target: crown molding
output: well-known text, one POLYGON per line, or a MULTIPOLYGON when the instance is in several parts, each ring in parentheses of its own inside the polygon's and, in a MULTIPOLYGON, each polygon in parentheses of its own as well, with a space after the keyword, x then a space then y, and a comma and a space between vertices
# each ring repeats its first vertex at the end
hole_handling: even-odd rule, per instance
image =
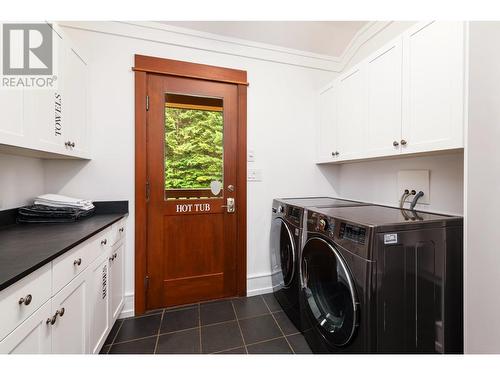
POLYGON ((329 72, 342 73, 360 47, 390 25, 394 21, 370 21, 357 32, 340 57, 319 54, 236 38, 229 37, 160 23, 152 21, 78 21, 76 22, 57 22, 60 26, 68 28, 139 40, 192 49, 258 60, 329 72))

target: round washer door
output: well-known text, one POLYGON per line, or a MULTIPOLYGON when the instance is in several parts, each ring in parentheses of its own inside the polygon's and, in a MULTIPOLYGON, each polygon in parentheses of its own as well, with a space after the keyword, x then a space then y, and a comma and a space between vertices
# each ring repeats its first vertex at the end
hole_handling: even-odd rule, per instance
POLYGON ((282 281, 280 280, 284 287, 288 287, 291 283, 295 274, 296 267, 295 262, 296 256, 294 239, 291 231, 288 225, 280 218, 275 218, 272 223, 271 238, 272 244, 272 251, 276 259, 274 260, 278 263, 272 266, 281 270, 282 281))
POLYGON ((345 346, 353 339, 358 323, 358 313, 357 309, 358 303, 354 284, 347 265, 337 250, 328 242, 320 238, 311 238, 306 243, 302 252, 302 289, 306 307, 316 327, 324 338, 333 346, 345 346))

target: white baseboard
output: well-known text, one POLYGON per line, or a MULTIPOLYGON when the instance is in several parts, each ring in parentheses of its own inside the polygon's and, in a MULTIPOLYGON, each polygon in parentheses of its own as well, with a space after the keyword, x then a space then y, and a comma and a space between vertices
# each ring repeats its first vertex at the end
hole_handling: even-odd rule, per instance
POLYGON ((252 275, 247 277, 247 296, 251 296, 269 293, 273 291, 271 273, 264 273, 262 274, 252 275))
POLYGON ((134 293, 126 293, 124 297, 124 305, 122 310, 118 318, 122 319, 135 316, 134 315, 134 293))
MULTIPOLYGON (((273 292, 271 274, 266 272, 265 274, 260 274, 249 276, 247 278, 247 296, 252 296, 269 293, 273 292)), ((122 319, 134 316, 134 293, 126 293, 124 297, 124 306, 119 316, 119 319, 122 319)))

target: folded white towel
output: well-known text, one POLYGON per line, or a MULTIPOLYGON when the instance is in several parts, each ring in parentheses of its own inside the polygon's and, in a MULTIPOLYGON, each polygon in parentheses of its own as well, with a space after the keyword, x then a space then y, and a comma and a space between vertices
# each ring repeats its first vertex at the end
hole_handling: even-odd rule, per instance
POLYGON ((54 194, 45 194, 39 196, 35 198, 34 204, 36 204, 54 207, 73 207, 78 208, 84 210, 89 210, 94 208, 92 201, 60 195, 54 194))

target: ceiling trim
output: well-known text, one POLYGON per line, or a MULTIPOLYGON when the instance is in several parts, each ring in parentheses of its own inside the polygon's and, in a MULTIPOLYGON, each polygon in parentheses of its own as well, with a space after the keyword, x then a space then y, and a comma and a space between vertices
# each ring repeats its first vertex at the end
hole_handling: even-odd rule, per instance
POLYGON ((109 22, 97 21, 76 21, 74 22, 57 22, 63 27, 140 40, 180 47, 247 58, 324 71, 341 73, 360 47, 392 23, 392 21, 370 21, 357 32, 340 57, 324 55, 241 39, 222 36, 190 29, 167 25, 152 21, 141 21, 133 22, 113 21, 109 22), (203 47, 200 43, 200 39, 206 42, 203 47), (137 28, 141 28, 141 33, 137 33, 137 28))

